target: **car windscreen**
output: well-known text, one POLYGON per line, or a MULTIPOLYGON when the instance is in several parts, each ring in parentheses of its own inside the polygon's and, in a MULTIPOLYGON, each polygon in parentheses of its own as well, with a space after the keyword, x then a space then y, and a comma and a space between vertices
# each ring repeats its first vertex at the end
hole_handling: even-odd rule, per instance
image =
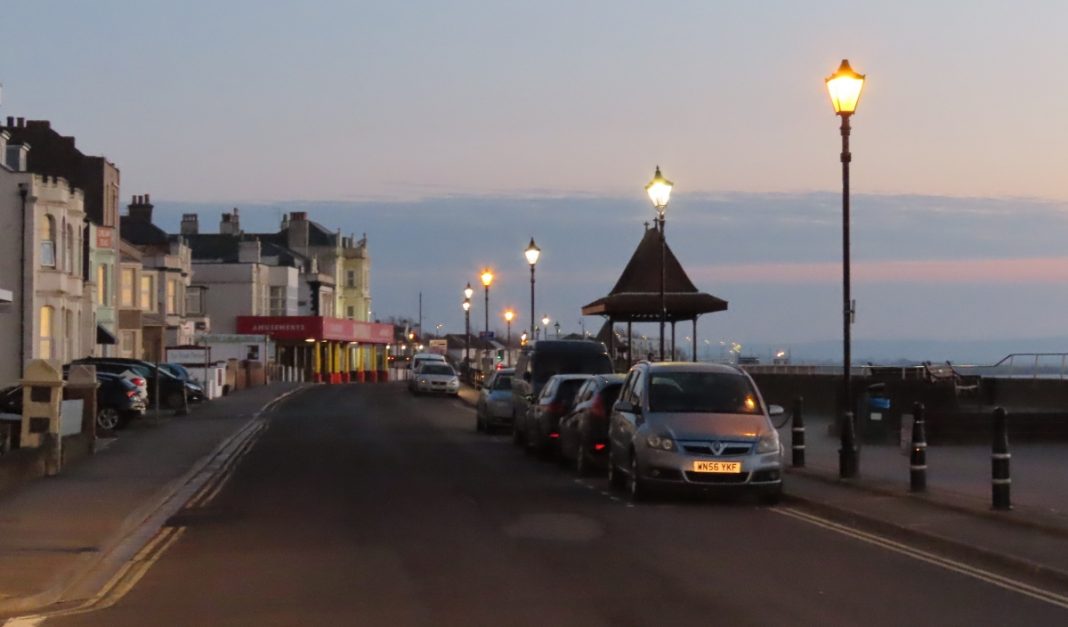
POLYGON ((455 373, 451 366, 445 365, 425 364, 420 371, 420 374, 433 375, 454 375, 455 373))
POLYGON ((512 390, 512 376, 508 375, 509 376, 498 376, 495 380, 492 390, 512 390))
POLYGON ((607 384, 600 392, 603 402, 606 407, 610 407, 615 403, 622 388, 622 382, 607 384))
POLYGON ((535 356, 533 377, 535 385, 540 386, 552 376, 558 374, 605 374, 613 372, 611 361, 607 355, 602 353, 570 352, 557 352, 553 353, 540 353, 535 356))
POLYGON ((755 391, 744 376, 736 374, 713 372, 655 372, 652 377, 649 388, 649 408, 651 412, 693 412, 758 414, 762 413, 755 391))
POLYGON ((586 379, 570 379, 561 381, 556 391, 556 398, 570 408, 573 403, 578 390, 586 381, 586 379))

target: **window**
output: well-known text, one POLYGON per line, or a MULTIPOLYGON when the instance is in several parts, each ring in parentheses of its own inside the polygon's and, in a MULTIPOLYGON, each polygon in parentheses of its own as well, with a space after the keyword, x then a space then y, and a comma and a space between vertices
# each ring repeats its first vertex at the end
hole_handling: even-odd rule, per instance
POLYGON ((167 281, 167 309, 166 313, 169 315, 173 315, 177 313, 177 281, 172 279, 167 281))
POLYGON ((348 306, 347 309, 347 316, 350 320, 355 318, 355 307, 353 306, 348 306))
POLYGON ((73 227, 68 224, 65 229, 64 240, 64 249, 63 270, 68 274, 74 272, 75 241, 73 227))
POLYGON ((346 277, 346 287, 352 288, 356 286, 356 273, 352 270, 348 270, 346 277))
POLYGON ((101 264, 97 266, 97 303, 101 306, 110 306, 108 276, 108 269, 106 265, 101 264))
POLYGON ((119 347, 122 357, 131 358, 134 356, 134 348, 136 341, 136 331, 121 331, 119 339, 119 347))
POLYGON ((50 306, 44 306, 40 308, 39 319, 39 358, 44 359, 51 359, 53 350, 54 318, 54 309, 50 306))
POLYGON ((56 250, 56 230, 55 219, 49 215, 45 215, 40 227, 40 234, 41 242, 40 246, 41 262, 42 266, 55 268, 56 264, 55 256, 56 250))
POLYGON ((269 310, 269 315, 274 316, 283 316, 287 315, 286 298, 286 286, 270 286, 269 310))
POLYGON ((136 273, 134 268, 124 268, 121 270, 120 293, 120 306, 130 308, 136 307, 134 295, 134 288, 136 280, 136 273))
POLYGON ((70 310, 66 310, 64 318, 64 354, 62 357, 65 362, 74 358, 75 336, 75 332, 74 313, 70 310))
POLYGON ((145 311, 154 312, 157 310, 157 306, 155 284, 155 276, 150 274, 142 274, 140 281, 140 308, 145 311))
POLYGON ((649 389, 649 411, 660 412, 694 412, 756 414, 762 413, 755 393, 746 377, 736 374, 704 372, 658 372, 652 377, 649 389))
POLYGON ((186 291, 186 312, 190 315, 203 315, 202 302, 202 289, 198 287, 193 287, 186 291))

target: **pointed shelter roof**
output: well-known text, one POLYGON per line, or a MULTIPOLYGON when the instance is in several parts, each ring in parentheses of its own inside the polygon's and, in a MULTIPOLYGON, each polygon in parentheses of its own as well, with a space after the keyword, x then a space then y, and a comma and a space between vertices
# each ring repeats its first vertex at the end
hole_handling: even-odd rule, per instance
MULTIPOLYGON (((660 312, 661 250, 662 234, 657 228, 647 229, 637 248, 609 294, 582 307, 582 315, 602 315, 616 321, 659 321, 660 312)), ((694 319, 702 314, 728 310, 728 302, 712 295, 699 291, 690 279, 668 245, 664 248, 664 289, 668 321, 687 320, 694 319)))

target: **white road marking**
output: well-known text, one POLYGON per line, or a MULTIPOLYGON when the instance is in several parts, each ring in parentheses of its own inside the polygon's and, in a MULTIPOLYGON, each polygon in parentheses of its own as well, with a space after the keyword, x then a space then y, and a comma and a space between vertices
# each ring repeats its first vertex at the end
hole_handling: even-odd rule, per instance
POLYGON ((1012 591, 1068 610, 1068 596, 1040 588, 961 562, 944 557, 880 536, 855 529, 839 523, 788 507, 775 507, 770 510, 843 535, 961 574, 974 578, 1007 590, 1012 591))

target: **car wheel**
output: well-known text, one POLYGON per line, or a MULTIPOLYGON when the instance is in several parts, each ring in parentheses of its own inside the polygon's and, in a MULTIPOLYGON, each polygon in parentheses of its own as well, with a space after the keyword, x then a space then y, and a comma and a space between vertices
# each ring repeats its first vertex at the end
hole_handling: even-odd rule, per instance
POLYGON ((608 469, 609 481, 612 487, 619 489, 625 488, 626 481, 626 477, 615 463, 610 456, 609 460, 608 469))
POLYGON ((105 432, 111 432, 117 429, 122 421, 120 413, 116 409, 109 407, 103 407, 98 412, 96 419, 96 427, 98 431, 105 432))
POLYGON ((513 438, 513 444, 517 446, 522 446, 525 444, 522 431, 519 424, 515 423, 513 417, 513 429, 512 434, 513 438))
POLYGON ((760 489, 759 495, 759 499, 762 504, 770 506, 776 505, 781 501, 782 493, 783 493, 782 484, 780 483, 779 485, 760 489))
POLYGON ((627 488, 631 501, 636 502, 640 502, 648 499, 649 493, 648 487, 639 474, 639 467, 637 455, 632 450, 630 464, 630 471, 627 482, 627 488))
POLYGON ((476 432, 485 432, 486 430, 485 422, 483 420, 482 415, 476 412, 476 432))
POLYGON ((175 391, 166 396, 165 401, 166 406, 171 409, 180 409, 184 404, 184 400, 183 395, 179 392, 175 391))
POLYGON ((576 448, 575 463, 575 472, 581 477, 589 475, 591 470, 589 460, 587 454, 587 448, 584 442, 580 439, 576 448))

